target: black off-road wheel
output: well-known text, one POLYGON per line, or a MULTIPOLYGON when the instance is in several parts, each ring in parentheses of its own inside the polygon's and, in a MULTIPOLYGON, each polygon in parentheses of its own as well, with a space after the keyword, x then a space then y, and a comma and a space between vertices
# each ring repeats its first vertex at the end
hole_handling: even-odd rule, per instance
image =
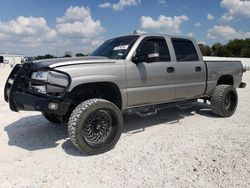
POLYGON ((211 108, 213 113, 218 116, 223 117, 229 117, 233 115, 237 107, 238 101, 238 95, 236 90, 233 86, 229 85, 218 85, 215 89, 213 94, 211 98, 211 108))
POLYGON ((53 123, 56 124, 61 124, 61 122, 56 115, 48 113, 46 113, 42 112, 42 114, 48 121, 53 123))
POLYGON ((114 147, 118 141, 121 135, 123 128, 123 117, 121 112, 119 108, 114 104, 106 100, 100 99, 90 99, 83 102, 75 108, 70 117, 68 124, 68 128, 69 136, 72 142, 79 150, 85 154, 90 155, 94 155, 102 153, 108 151, 114 147))

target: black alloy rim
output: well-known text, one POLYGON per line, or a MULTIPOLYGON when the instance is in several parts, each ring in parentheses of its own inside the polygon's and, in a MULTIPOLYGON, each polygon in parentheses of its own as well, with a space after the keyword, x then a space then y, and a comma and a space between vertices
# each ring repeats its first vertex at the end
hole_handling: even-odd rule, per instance
POLYGON ((225 110, 230 112, 234 111, 236 104, 237 101, 236 96, 234 92, 230 91, 231 92, 228 92, 225 98, 225 110))
POLYGON ((114 128, 113 123, 114 125, 114 119, 111 112, 108 110, 102 109, 98 109, 90 114, 87 118, 84 124, 83 131, 83 136, 87 143, 91 146, 96 148, 100 148, 104 146, 110 142, 114 128))

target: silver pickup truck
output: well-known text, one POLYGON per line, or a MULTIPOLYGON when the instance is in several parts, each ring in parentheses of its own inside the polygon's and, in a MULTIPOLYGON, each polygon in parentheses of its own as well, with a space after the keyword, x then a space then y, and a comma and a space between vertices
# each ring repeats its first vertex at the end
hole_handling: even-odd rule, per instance
POLYGON ((134 113, 144 116, 154 114, 157 110, 171 106, 183 104, 202 99, 210 102, 213 113, 218 116, 225 117, 231 116, 236 110, 238 99, 236 88, 243 88, 247 85, 242 82, 243 67, 240 61, 204 61, 198 46, 192 38, 164 35, 142 34, 135 34, 107 40, 90 55, 82 58, 62 58, 30 62, 22 65, 15 65, 6 83, 4 93, 5 99, 9 104, 11 110, 16 111, 26 110, 41 111, 45 118, 54 123, 67 123, 69 136, 74 145, 81 151, 87 154, 98 154, 109 150, 114 147, 119 139, 123 129, 123 113, 134 113))

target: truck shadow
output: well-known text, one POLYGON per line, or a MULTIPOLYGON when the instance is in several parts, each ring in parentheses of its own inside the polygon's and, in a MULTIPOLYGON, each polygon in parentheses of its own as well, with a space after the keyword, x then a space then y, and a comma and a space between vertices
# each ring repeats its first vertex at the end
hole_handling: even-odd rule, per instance
POLYGON ((53 148, 57 146, 58 145, 57 141, 67 138, 67 131, 65 127, 61 125, 56 125, 49 122, 41 115, 34 115, 36 116, 31 116, 22 118, 15 122, 5 127, 4 129, 7 133, 9 138, 8 144, 11 146, 15 146, 31 151, 43 149, 53 148))
MULTIPOLYGON (((22 118, 15 122, 5 127, 5 131, 7 132, 9 139, 8 144, 11 146, 15 146, 31 151, 46 149, 57 147, 61 143, 62 143, 61 147, 67 154, 77 156, 84 156, 72 144, 68 137, 67 131, 67 127, 62 125, 56 125, 51 123, 46 120, 40 115, 36 115, 22 118)), ((143 118, 136 115, 124 115, 124 134, 135 134, 139 133, 143 131, 147 128, 159 124, 165 123, 166 125, 171 124, 177 124, 181 119, 198 114, 209 117, 214 117, 210 109, 209 110, 209 105, 200 103, 195 103, 192 108, 183 110, 175 107, 160 111, 155 115, 143 118)))
POLYGON ((159 124, 165 123, 166 124, 175 124, 179 123, 180 120, 185 118, 186 117, 192 116, 198 114, 204 116, 214 118, 218 118, 213 115, 213 114, 208 104, 201 103, 195 102, 191 107, 186 109, 182 109, 175 107, 170 108, 163 110, 159 110, 157 114, 155 115, 150 116, 146 117, 141 117, 137 115, 126 115, 124 118, 124 129, 123 133, 128 134, 136 134, 140 132, 145 130, 145 128, 159 124))

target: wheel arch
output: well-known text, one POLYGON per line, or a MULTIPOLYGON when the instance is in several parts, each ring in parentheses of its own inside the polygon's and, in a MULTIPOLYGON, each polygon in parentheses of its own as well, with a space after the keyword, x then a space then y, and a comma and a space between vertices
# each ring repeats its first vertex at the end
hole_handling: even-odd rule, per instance
POLYGON ((77 103, 76 105, 80 103, 85 100, 97 97, 97 98, 101 98, 109 101, 113 103, 120 109, 122 109, 122 97, 120 89, 117 84, 116 84, 112 82, 108 82, 104 81, 105 82, 98 82, 86 83, 80 84, 76 86, 72 89, 67 97, 68 98, 72 100, 73 100, 73 102, 77 103))
POLYGON ((224 75, 220 76, 217 82, 217 86, 220 85, 230 85, 234 86, 234 79, 232 75, 226 74, 228 75, 224 75))

